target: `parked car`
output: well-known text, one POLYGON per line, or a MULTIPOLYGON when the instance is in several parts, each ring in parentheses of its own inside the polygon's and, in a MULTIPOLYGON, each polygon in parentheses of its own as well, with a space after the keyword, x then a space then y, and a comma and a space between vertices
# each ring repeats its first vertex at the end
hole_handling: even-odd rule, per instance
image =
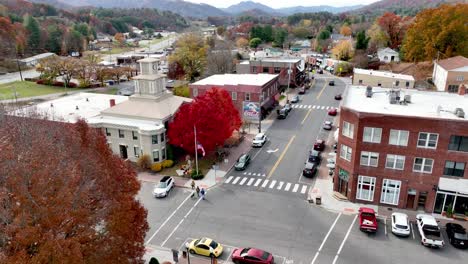
POLYGON ((314 145, 313 149, 319 151, 323 151, 325 148, 325 141, 320 139, 318 139, 314 144, 314 145))
POLYGON ((222 245, 209 238, 203 238, 199 239, 195 239, 190 242, 186 244, 186 247, 191 254, 196 254, 200 255, 218 257, 222 254, 223 250, 223 249, 222 245))
POLYGON ((392 217, 391 221, 392 229, 392 233, 398 236, 409 236, 410 234, 410 227, 408 217, 406 214, 402 213, 394 212, 396 213, 392 213, 391 217, 392 217))
POLYGON ((338 95, 335 95, 334 99, 335 97, 335 100, 342 100, 342 95, 340 94, 336 94, 338 95))
POLYGON ((366 232, 370 232, 374 233, 377 232, 378 225, 377 220, 375 213, 375 212, 372 208, 364 207, 360 207, 359 210, 359 226, 361 231, 366 232))
POLYGON ((468 247, 468 235, 465 228, 458 224, 454 223, 447 223, 446 226, 446 230, 449 241, 453 246, 462 249, 467 249, 468 247))
POLYGON ((242 154, 237 161, 235 165, 235 170, 245 170, 248 165, 250 162, 250 155, 246 154, 242 154))
POLYGON ((307 161, 311 163, 314 163, 318 165, 321 163, 321 157, 320 152, 315 150, 311 150, 309 154, 309 156, 307 161))
POLYGON ((302 173, 304 177, 306 177, 310 178, 314 176, 316 174, 317 170, 317 164, 315 163, 310 162, 306 162, 305 166, 302 173))
POLYGON ((319 69, 318 72, 319 74, 323 74, 323 69, 319 69))
POLYGON ((332 108, 328 111, 328 115, 332 116, 336 116, 338 111, 337 110, 336 108, 332 108))
POLYGON ((324 130, 332 130, 332 122, 330 121, 325 121, 322 127, 324 130))
POLYGON ((284 109, 289 113, 292 109, 292 108, 291 104, 285 104, 283 108, 284 109))
POLYGON ((263 250, 254 248, 240 248, 238 249, 234 249, 233 253, 232 254, 232 259, 233 263, 238 264, 273 264, 274 262, 274 258, 272 254, 263 250))
POLYGON ((252 145, 254 147, 261 147, 266 143, 267 139, 265 133, 258 133, 253 140, 252 145))
POLYGON ((172 177, 168 176, 164 176, 157 185, 156 184, 153 190, 153 196, 156 198, 167 197, 168 194, 174 186, 174 180, 172 177))
POLYGON ((335 84, 333 80, 329 81, 329 86, 334 86, 335 84))
POLYGON ((299 96, 297 95, 293 95, 291 98, 290 102, 293 103, 298 103, 299 101, 299 96))
POLYGON ((305 87, 300 87, 298 91, 298 94, 305 94, 305 87))
POLYGON ((439 228, 437 222, 433 216, 425 214, 418 214, 416 217, 417 224, 419 233, 421 237, 421 244, 425 246, 441 248, 445 245, 439 228))
POLYGON ((280 119, 286 119, 287 116, 289 112, 287 109, 283 108, 278 110, 277 111, 277 115, 278 113, 277 118, 280 119))

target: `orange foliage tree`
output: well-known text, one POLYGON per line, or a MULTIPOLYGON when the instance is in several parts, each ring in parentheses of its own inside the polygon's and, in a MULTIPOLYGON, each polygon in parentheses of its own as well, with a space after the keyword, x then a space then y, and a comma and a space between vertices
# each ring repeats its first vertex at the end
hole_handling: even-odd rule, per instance
POLYGON ((411 17, 402 17, 390 12, 385 12, 381 17, 377 18, 377 22, 383 31, 387 34, 388 38, 388 46, 393 49, 398 49, 401 45, 407 29, 410 22, 411 17))
POLYGON ((143 263, 144 239, 148 226, 146 219, 147 212, 135 197, 140 189, 140 185, 130 164, 115 156, 107 146, 105 137, 101 131, 91 128, 83 121, 72 124, 59 123, 38 119, 4 116, 0 114, 0 211, 0 263, 143 263))

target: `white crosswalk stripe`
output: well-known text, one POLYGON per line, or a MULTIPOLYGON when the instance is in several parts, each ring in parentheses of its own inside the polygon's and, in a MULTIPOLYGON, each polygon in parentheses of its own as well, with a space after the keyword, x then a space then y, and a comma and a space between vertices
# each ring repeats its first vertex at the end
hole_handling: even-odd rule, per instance
POLYGON ((307 189, 307 185, 303 185, 301 190, 301 194, 305 194, 305 193, 307 189))
POLYGON ((243 175, 247 175, 247 172, 244 172, 243 175))
POLYGON ((234 177, 235 176, 230 176, 225 182, 225 183, 229 183, 234 177))
POLYGON ((265 177, 266 175, 267 174, 263 174, 262 177, 265 177))
POLYGON ((249 176, 253 174, 251 173, 250 171, 248 174, 249 176))
POLYGON ((232 183, 232 184, 236 184, 241 178, 242 177, 236 177, 236 178, 232 183))
POLYGON ((284 183, 285 182, 280 181, 278 186, 277 188, 279 191, 282 187, 284 183))
POLYGON ((322 106, 321 108, 322 110, 325 109, 325 106, 322 106))
POLYGON ((287 183, 285 189, 283 190, 288 191, 289 191, 290 187, 291 187, 291 183, 287 183))
POLYGON ((308 105, 308 107, 310 110, 312 106, 310 105, 308 105))
POLYGON ((259 185, 262 180, 263 179, 257 179, 256 183, 253 185, 256 187, 259 185))
POLYGON ((332 107, 328 106, 327 105, 326 110, 328 110, 332 107))
POLYGON ((315 109, 316 109, 317 106, 315 105, 314 104, 312 108, 315 109))
POLYGON ((247 184, 247 186, 250 186, 253 182, 255 179, 254 178, 250 178, 250 179, 247 184))
POLYGON ((269 188, 272 189, 275 185, 277 181, 275 180, 273 180, 270 185, 269 188))
POLYGON ((295 193, 296 191, 297 193, 298 187, 299 189, 299 184, 295 184, 293 190, 291 191, 295 193))
POLYGON ((270 180, 265 180, 262 185, 262 188, 265 188, 267 185, 269 181, 270 180))
POLYGON ((245 176, 239 184, 242 185, 246 182, 248 178, 246 177, 245 176))

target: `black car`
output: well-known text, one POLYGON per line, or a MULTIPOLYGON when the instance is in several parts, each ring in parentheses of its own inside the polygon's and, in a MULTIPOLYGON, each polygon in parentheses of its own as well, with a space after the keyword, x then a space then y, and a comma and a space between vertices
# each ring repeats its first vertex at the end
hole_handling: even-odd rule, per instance
POLYGON ((313 163, 317 165, 320 164, 321 160, 320 152, 315 150, 311 150, 309 153, 309 156, 307 161, 311 163, 313 163))
POLYGON ((306 162, 305 166, 302 173, 304 177, 308 177, 310 178, 314 176, 316 174, 317 170, 317 165, 316 163, 306 162))
POLYGON ((335 95, 334 99, 335 97, 335 100, 342 100, 342 95, 340 94, 336 94, 338 95, 335 95))
POLYGON ((251 159, 249 155, 247 154, 242 154, 237 161, 234 167, 235 167, 235 170, 245 170, 249 163, 250 163, 250 159, 251 159))
POLYGON ((329 81, 329 86, 334 86, 335 84, 333 80, 329 81))
POLYGON ((468 235, 465 229, 465 228, 458 224, 454 223, 447 223, 446 226, 446 230, 449 240, 450 243, 455 247, 463 249, 467 249, 468 247, 468 235))
POLYGON ((318 72, 319 74, 323 74, 323 69, 319 69, 318 72))

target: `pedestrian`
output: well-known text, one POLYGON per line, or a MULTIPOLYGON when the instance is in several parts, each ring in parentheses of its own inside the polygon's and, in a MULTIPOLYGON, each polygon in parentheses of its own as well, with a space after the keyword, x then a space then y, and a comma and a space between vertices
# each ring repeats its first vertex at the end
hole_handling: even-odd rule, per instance
POLYGON ((202 199, 205 200, 205 191, 203 187, 200 192, 201 194, 202 199))
POLYGON ((196 188, 197 197, 200 197, 200 189, 197 185, 196 188))
POLYGON ((195 188, 195 184, 194 180, 192 180, 191 185, 191 189, 194 190, 195 188))

